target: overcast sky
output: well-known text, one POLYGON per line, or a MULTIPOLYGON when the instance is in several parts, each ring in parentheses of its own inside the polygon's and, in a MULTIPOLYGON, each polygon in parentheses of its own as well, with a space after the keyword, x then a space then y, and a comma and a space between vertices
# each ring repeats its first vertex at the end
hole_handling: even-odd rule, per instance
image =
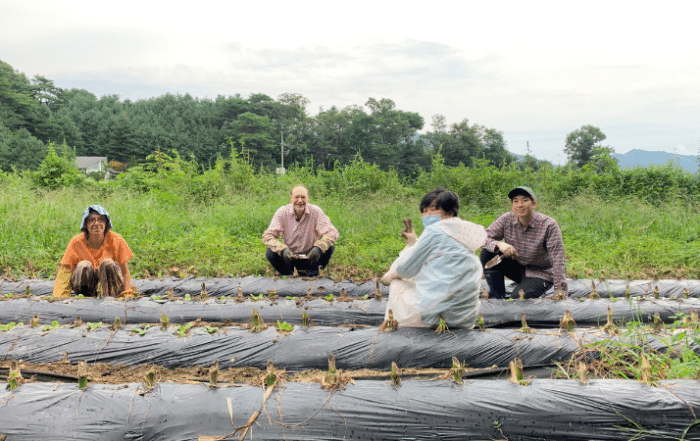
POLYGON ((233 1, 159 2, 123 0, 118 2, 70 0, 0 0, 0 59, 30 78, 38 74, 53 80, 58 87, 85 89, 99 96, 116 93, 123 99, 139 100, 173 92, 211 98, 221 95, 264 93, 276 99, 281 93, 299 93, 310 100, 309 114, 316 115, 320 107, 363 105, 369 97, 392 99, 400 110, 417 112, 425 118, 424 131, 431 130, 432 115, 443 114, 449 125, 464 120, 503 131, 509 151, 525 155, 527 141, 533 156, 560 164, 565 162, 564 141, 568 133, 590 123, 608 135, 605 143, 621 154, 633 149, 658 150, 690 155, 700 155, 700 55, 696 1, 672 1, 648 3, 625 1, 466 1, 396 2, 358 0, 351 2, 308 1, 233 1))

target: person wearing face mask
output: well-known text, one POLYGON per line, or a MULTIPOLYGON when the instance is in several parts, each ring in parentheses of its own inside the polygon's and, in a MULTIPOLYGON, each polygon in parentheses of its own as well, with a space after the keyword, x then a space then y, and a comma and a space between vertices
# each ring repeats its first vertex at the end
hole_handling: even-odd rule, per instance
POLYGON ((53 293, 54 297, 68 297, 72 291, 87 296, 113 297, 131 295, 131 278, 127 261, 134 256, 129 247, 121 235, 112 231, 112 221, 106 209, 100 205, 91 205, 84 210, 81 223, 81 232, 72 238, 60 262, 60 266, 54 284, 53 293))
POLYGON ((439 188, 426 194, 419 204, 424 231, 418 239, 405 219, 406 229, 401 233, 408 244, 380 281, 390 287, 390 296, 385 316, 387 319, 390 309, 399 326, 418 327, 436 327, 442 317, 449 327, 464 328, 473 326, 477 319, 482 266, 474 252, 483 245, 487 237, 484 227, 458 218, 459 198, 454 192, 439 188))
POLYGON ((280 207, 274 215, 268 228, 261 237, 266 247, 266 258, 277 272, 284 276, 293 275, 295 267, 300 276, 315 277, 319 276, 319 268, 326 268, 334 250, 334 244, 339 238, 338 230, 333 226, 329 218, 320 207, 309 203, 309 193, 305 186, 299 185, 293 188, 290 195, 290 204, 280 207))
POLYGON ((557 292, 560 288, 564 296, 568 296, 564 247, 561 230, 557 222, 552 218, 535 211, 537 203, 533 190, 526 186, 519 186, 510 191, 508 196, 511 200, 512 211, 501 215, 487 229, 488 238, 482 250, 480 258, 485 267, 484 276, 489 287, 489 297, 502 299, 507 297, 504 276, 517 283, 509 297, 514 299, 519 298, 521 289, 525 298, 542 297, 553 285, 557 292))

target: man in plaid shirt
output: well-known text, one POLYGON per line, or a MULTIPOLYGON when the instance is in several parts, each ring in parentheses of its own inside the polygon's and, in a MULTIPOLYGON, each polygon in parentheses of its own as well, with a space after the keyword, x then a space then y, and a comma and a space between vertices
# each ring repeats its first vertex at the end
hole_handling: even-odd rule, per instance
POLYGON ((553 285, 556 290, 561 289, 564 295, 568 295, 565 258, 562 234, 558 223, 552 218, 535 211, 537 203, 534 192, 529 187, 521 186, 510 191, 508 196, 511 200, 512 211, 504 214, 495 220, 486 230, 488 237, 482 249, 480 258, 483 266, 500 253, 503 258, 500 263, 484 271, 484 276, 489 287, 489 298, 506 298, 504 276, 512 280, 517 284, 510 296, 515 299, 519 298, 521 289, 527 298, 542 297, 553 285))
POLYGON ((320 207, 309 203, 309 196, 307 188, 300 185, 293 188, 290 197, 290 204, 283 206, 277 210, 268 228, 261 237, 266 247, 266 258, 280 275, 292 275, 296 267, 299 275, 310 277, 318 277, 319 269, 327 266, 334 250, 334 244, 338 239, 339 235, 338 231, 332 224, 330 220, 320 207))

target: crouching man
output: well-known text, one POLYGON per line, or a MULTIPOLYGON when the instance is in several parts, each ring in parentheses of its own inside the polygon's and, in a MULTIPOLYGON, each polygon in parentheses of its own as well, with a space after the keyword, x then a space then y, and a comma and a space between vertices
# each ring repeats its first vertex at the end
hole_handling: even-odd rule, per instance
POLYGON ((334 244, 338 239, 339 233, 320 207, 309 203, 309 196, 307 188, 300 185, 293 188, 290 197, 290 204, 281 207, 276 211, 268 228, 261 237, 266 247, 266 258, 279 274, 287 276, 293 274, 296 267, 299 276, 314 277, 319 276, 319 268, 326 268, 334 250, 334 244))

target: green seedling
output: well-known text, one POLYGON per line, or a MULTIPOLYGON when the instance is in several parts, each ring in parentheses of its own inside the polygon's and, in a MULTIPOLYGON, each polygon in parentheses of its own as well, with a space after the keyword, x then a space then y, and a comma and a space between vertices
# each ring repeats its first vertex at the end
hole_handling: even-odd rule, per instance
POLYGON ((449 331, 449 329, 442 315, 440 315, 439 318, 439 323, 437 327, 435 332, 438 333, 444 333, 449 331))
POLYGON ((689 297, 689 290, 686 288, 684 288, 683 291, 683 297, 684 299, 688 299, 689 297))
POLYGON ((272 360, 268 360, 267 368, 265 377, 264 381, 267 386, 270 387, 274 386, 274 385, 277 381, 277 374, 272 362, 272 360))
POLYGON ((260 332, 264 330, 266 326, 262 318, 256 308, 253 308, 253 313, 249 320, 249 324, 250 330, 249 332, 260 332))
POLYGON ((615 298, 612 294, 610 294, 609 299, 612 303, 616 302, 617 300, 616 296, 615 298))
POLYGON ((190 329, 194 326, 195 322, 190 322, 184 325, 179 325, 176 335, 179 337, 185 337, 190 329))
POLYGON ((21 383, 23 379, 20 370, 18 362, 16 360, 12 360, 10 363, 9 373, 8 377, 10 390, 16 389, 21 383))
POLYGON ((586 300, 582 297, 578 298, 579 302, 583 302, 586 300))
POLYGON ((566 309, 565 313, 565 317, 560 320, 559 328, 564 329, 564 330, 573 331, 573 329, 576 325, 576 323, 572 317, 570 311, 566 309))
POLYGON ((653 295, 655 299, 659 299, 660 297, 660 291, 658 285, 656 285, 653 292, 653 295))
POLYGON ((80 389, 84 389, 88 386, 87 369, 87 364, 84 358, 78 362, 78 384, 80 389))
POLYGON ((326 300, 330 302, 334 301, 333 300, 334 296, 332 293, 329 293, 329 295, 323 298, 326 300))
POLYGON ((521 312, 521 323, 522 327, 520 328, 519 332, 524 333, 532 333, 532 329, 527 325, 526 319, 525 312, 521 312))
POLYGON ((253 294, 250 294, 251 298, 255 301, 258 301, 263 300, 264 296, 263 292, 257 295, 257 296, 253 294))
POLYGON ((205 331, 211 334, 212 334, 218 331, 221 328, 214 326, 205 326, 205 331))
POLYGON ((463 384, 463 380, 464 366, 456 357, 452 357, 452 366, 449 372, 449 375, 455 383, 462 385, 463 384))
POLYGON ((478 314, 477 325, 480 331, 484 332, 485 330, 485 323, 482 314, 478 314))
POLYGON ((359 298, 359 300, 368 300, 369 296, 367 293, 366 295, 363 295, 365 296, 359 298))
POLYGON ((631 300, 631 291, 629 285, 626 285, 625 294, 626 297, 628 301, 631 300))
POLYGON ((221 301, 225 304, 228 299, 228 297, 226 296, 220 296, 219 299, 221 301))
POLYGON ((89 322, 87 323, 88 329, 88 331, 93 331, 101 327, 102 326, 102 322, 101 321, 99 322, 89 322))
POLYGON ((293 330, 293 326, 285 321, 281 322, 278 319, 277 322, 277 326, 280 331, 291 331, 293 330))
POLYGON ((146 333, 146 331, 151 327, 149 326, 151 325, 147 324, 142 327, 134 327, 130 330, 133 332, 134 332, 140 336, 144 336, 146 333))
POLYGON ((184 295, 183 299, 185 302, 189 302, 192 301, 192 296, 188 293, 184 295))
POLYGON ((664 324, 658 312, 657 311, 654 315, 653 324, 654 322, 654 328, 653 333, 658 333, 664 328, 664 324))
POLYGON ((306 312, 307 311, 303 311, 302 314, 302 327, 304 328, 308 328, 311 324, 311 320, 309 316, 306 312))
POLYGON ((161 330, 165 331, 166 330, 167 330, 170 324, 169 318, 163 313, 161 316, 160 320, 161 326, 161 330))
POLYGON ((619 328, 614 324, 613 317, 613 313, 611 308, 608 304, 607 311, 607 323, 600 329, 604 332, 606 332, 610 335, 617 335, 619 332, 619 328))
POLYGON ((400 371, 398 367, 395 362, 392 362, 391 367, 391 372, 392 384, 396 387, 401 387, 400 371))
POLYGON ((22 326, 23 324, 23 322, 15 323, 16 322, 11 322, 9 323, 4 325, 0 325, 0 330, 4 331, 8 331, 12 329, 16 326, 22 326))
POLYGON ((6 298, 10 298, 14 296, 14 293, 6 293, 8 294, 4 294, 5 299, 6 298))
POLYGON ((25 289, 25 294, 26 296, 30 296, 31 295, 31 291, 29 286, 26 286, 25 289))
POLYGON ((59 325, 58 321, 54 320, 50 325, 44 325, 44 327, 42 329, 44 332, 53 330, 59 327, 59 325))
POLYGON ((153 365, 150 370, 148 372, 144 377, 144 385, 146 386, 146 390, 148 391, 152 390, 155 386, 157 382, 156 375, 155 367, 153 365))
POLYGON ((336 368, 335 359, 332 353, 328 358, 328 370, 323 376, 321 384, 321 388, 327 389, 332 391, 345 389, 345 384, 353 381, 352 378, 342 372, 341 370, 336 368))
POLYGON ((286 296, 286 299, 290 300, 294 300, 294 297, 292 296, 286 296))
POLYGON ((394 319, 392 309, 389 309, 387 313, 387 318, 380 326, 378 330, 381 332, 393 331, 397 329, 398 327, 398 321, 394 319))
POLYGON ((151 299, 156 300, 161 300, 165 298, 167 296, 163 295, 153 295, 152 294, 151 299))
POLYGON ((516 360, 510 362, 509 365, 511 374, 510 381, 516 384, 523 386, 527 386, 531 383, 524 379, 523 370, 523 366, 522 361, 518 358, 514 359, 516 360))

